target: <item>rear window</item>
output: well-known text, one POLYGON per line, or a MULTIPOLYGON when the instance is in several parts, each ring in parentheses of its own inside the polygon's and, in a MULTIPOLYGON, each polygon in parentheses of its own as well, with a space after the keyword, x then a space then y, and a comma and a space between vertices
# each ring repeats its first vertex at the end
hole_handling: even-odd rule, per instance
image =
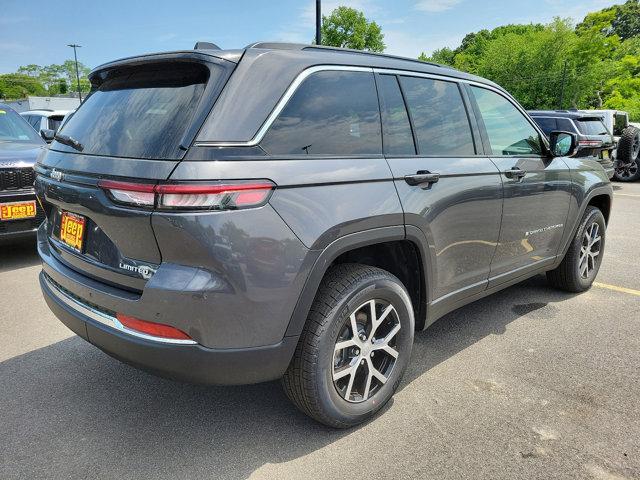
POLYGON ((606 127, 602 121, 597 119, 578 119, 576 123, 578 128, 582 134, 587 135, 605 135, 609 134, 606 127))
MULTIPOLYGON (((83 144, 83 153, 110 156, 156 159, 178 159, 183 155, 179 145, 199 102, 210 76, 208 67, 194 63, 165 63, 123 69, 113 72, 90 94, 82 105, 65 124, 64 134, 83 144)), ((222 69, 212 65, 214 74, 222 75, 222 69)), ((56 148, 69 149, 57 143, 56 148)))

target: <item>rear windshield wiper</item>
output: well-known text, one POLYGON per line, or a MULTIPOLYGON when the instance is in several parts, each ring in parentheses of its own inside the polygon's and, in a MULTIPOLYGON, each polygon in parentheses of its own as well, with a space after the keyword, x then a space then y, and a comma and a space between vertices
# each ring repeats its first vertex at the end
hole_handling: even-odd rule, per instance
POLYGON ((54 140, 58 141, 60 143, 70 146, 75 149, 79 151, 83 151, 84 147, 81 143, 69 136, 61 134, 57 134, 54 136, 54 140))

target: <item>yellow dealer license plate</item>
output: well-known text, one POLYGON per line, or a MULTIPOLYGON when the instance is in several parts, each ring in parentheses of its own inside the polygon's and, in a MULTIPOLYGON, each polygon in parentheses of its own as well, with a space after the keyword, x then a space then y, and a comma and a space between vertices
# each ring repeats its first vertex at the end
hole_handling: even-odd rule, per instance
POLYGON ((16 202, 4 203, 0 204, 0 221, 6 221, 17 220, 21 219, 32 218, 36 216, 36 203, 34 199, 30 201, 16 202))
POLYGON ((61 221, 60 238, 62 242, 71 247, 78 252, 82 251, 83 240, 86 221, 85 217, 68 212, 62 212, 61 221))

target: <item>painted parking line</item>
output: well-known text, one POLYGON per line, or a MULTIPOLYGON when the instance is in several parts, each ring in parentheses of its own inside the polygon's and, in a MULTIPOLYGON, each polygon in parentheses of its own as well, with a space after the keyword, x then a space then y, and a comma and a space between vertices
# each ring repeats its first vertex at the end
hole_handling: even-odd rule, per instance
POLYGON ((596 282, 592 284, 597 287, 611 290, 629 294, 633 295, 640 296, 640 290, 638 290, 607 284, 596 282))
POLYGON ((640 197, 640 194, 632 194, 618 193, 614 193, 614 196, 621 196, 636 197, 640 197))

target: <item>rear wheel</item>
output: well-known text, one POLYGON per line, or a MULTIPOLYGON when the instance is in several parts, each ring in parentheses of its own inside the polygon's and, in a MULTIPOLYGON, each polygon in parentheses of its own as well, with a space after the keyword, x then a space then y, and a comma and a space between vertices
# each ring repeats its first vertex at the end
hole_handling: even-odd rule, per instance
POLYGON ((290 366, 282 379, 285 393, 300 410, 325 425, 340 428, 354 426, 373 416, 394 394, 408 363, 413 342, 414 324, 412 304, 406 289, 398 279, 388 272, 377 268, 356 264, 343 264, 331 268, 321 284, 290 366))
POLYGON ((633 127, 627 127, 620 138, 617 148, 617 164, 614 175, 616 180, 628 182, 640 179, 640 130, 633 127))
POLYGON ((599 270, 603 256, 605 244, 605 232, 606 226, 604 216, 598 208, 592 206, 588 206, 573 240, 561 264, 554 270, 547 272, 547 278, 550 284, 558 288, 572 292, 581 292, 590 288, 599 270))

